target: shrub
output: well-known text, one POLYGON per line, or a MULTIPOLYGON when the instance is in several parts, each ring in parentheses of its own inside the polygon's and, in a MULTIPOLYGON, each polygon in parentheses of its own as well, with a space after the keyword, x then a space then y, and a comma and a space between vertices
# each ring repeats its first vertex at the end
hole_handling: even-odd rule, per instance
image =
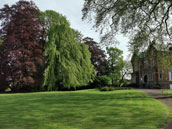
POLYGON ((109 87, 109 90, 107 91, 114 91, 115 89, 115 87, 109 87))
POLYGON ((125 86, 126 88, 126 86, 131 84, 130 80, 121 80, 120 83, 121 86, 125 86))
POLYGON ((107 87, 103 87, 99 89, 102 91, 109 91, 109 87, 105 86, 107 87))
POLYGON ((106 86, 104 85, 108 86, 112 85, 112 81, 110 77, 103 75, 105 76, 100 76, 96 78, 95 83, 97 85, 102 86, 106 86))
POLYGON ((101 86, 100 91, 108 91, 121 90, 128 90, 132 88, 126 87, 112 87, 104 86, 106 87, 102 87, 101 86))
POLYGON ((112 86, 113 84, 113 87, 117 87, 121 85, 120 84, 118 81, 114 81, 116 82, 113 82, 112 86))

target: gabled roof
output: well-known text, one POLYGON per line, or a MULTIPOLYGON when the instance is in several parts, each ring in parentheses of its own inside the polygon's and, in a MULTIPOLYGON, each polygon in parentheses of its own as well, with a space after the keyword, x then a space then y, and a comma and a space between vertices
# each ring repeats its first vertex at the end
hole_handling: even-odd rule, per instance
POLYGON ((170 51, 170 48, 172 48, 172 45, 167 45, 169 46, 162 44, 157 44, 154 42, 152 42, 147 49, 147 50, 144 51, 136 54, 137 53, 134 53, 131 59, 131 63, 133 61, 135 57, 141 58, 145 58, 147 53, 150 49, 153 49, 160 52, 168 52, 172 52, 172 51, 170 51))

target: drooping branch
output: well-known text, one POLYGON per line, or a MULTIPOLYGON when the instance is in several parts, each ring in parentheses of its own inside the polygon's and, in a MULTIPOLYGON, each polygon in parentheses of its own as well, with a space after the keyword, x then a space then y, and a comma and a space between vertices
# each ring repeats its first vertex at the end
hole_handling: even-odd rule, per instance
POLYGON ((168 41, 166 40, 172 41, 171 36, 171 32, 170 28, 172 27, 172 23, 168 21, 170 21, 171 17, 170 12, 171 14, 171 6, 172 2, 169 0, 161 1, 163 0, 138 0, 124 0, 126 1, 120 0, 111 1, 109 0, 105 1, 101 0, 85 0, 84 6, 83 9, 83 19, 88 19, 88 15, 92 20, 95 20, 95 24, 94 27, 99 28, 102 36, 102 40, 107 43, 112 41, 106 41, 108 40, 112 40, 118 32, 121 32, 125 34, 132 34, 130 35, 134 37, 134 35, 138 33, 144 31, 148 31, 146 32, 148 35, 147 37, 150 41, 155 35, 157 36, 153 38, 157 38, 158 42, 164 43, 164 41, 168 41), (160 39, 161 36, 164 39, 160 39))

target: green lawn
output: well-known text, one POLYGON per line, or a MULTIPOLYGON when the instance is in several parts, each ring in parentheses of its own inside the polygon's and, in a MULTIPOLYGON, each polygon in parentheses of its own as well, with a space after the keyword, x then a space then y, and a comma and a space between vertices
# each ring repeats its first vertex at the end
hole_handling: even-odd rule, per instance
POLYGON ((168 90, 166 91, 161 92, 163 93, 163 94, 172 96, 172 90, 168 90))
POLYGON ((0 94, 0 128, 5 129, 158 129, 168 122, 172 114, 171 110, 166 106, 162 103, 152 98, 140 91, 134 90, 121 90, 109 92, 102 92, 95 90, 88 90, 65 92, 50 92, 30 93, 8 94, 0 94))

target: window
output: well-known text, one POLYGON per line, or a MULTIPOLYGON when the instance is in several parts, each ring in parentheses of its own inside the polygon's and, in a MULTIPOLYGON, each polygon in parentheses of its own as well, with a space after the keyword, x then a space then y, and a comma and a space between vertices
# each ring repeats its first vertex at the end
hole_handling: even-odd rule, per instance
POLYGON ((153 73, 149 73, 151 74, 148 74, 148 79, 149 81, 153 81, 153 73))
POLYGON ((138 71, 137 66, 136 64, 134 69, 136 70, 134 71, 138 71))
POLYGON ((133 75, 132 79, 132 83, 136 83, 136 75, 133 75))
POLYGON ((172 81, 172 72, 169 72, 169 81, 172 81))
POLYGON ((159 73, 159 80, 162 81, 163 80, 163 76, 162 73, 159 73))
POLYGON ((140 73, 141 75, 143 71, 143 67, 140 63, 140 73))
POLYGON ((148 69, 148 61, 146 59, 144 62, 144 68, 145 70, 148 69))
POLYGON ((155 80, 153 79, 154 77, 153 78, 153 73, 151 73, 151 81, 155 80))
POLYGON ((152 69, 155 65, 155 61, 153 59, 151 62, 151 67, 152 69))

